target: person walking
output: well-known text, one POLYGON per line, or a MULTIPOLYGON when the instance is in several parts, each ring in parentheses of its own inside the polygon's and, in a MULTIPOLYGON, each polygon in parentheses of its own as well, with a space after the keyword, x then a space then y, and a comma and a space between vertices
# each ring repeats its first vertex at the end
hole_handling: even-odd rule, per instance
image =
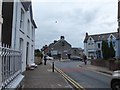
POLYGON ((45 54, 44 59, 44 65, 46 65, 47 60, 47 56, 45 54))
POLYGON ((83 59, 85 66, 87 63, 87 56, 85 55, 83 55, 83 59))

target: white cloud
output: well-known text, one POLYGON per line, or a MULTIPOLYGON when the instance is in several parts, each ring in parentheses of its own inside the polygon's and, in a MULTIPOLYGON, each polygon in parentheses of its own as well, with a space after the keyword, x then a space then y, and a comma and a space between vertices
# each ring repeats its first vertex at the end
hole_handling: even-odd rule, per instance
POLYGON ((58 38, 62 35, 64 35, 67 41, 74 46, 81 47, 83 47, 83 40, 86 32, 88 32, 90 34, 101 33, 106 32, 117 31, 117 1, 113 0, 72 0, 48 0, 50 1, 46 0, 42 1, 43 0, 39 0, 38 2, 33 1, 33 7, 34 17, 36 22, 38 26, 38 28, 36 31, 36 48, 41 48, 43 45, 52 43, 55 39, 60 39, 58 38), (57 24, 56 22, 57 20, 57 24))

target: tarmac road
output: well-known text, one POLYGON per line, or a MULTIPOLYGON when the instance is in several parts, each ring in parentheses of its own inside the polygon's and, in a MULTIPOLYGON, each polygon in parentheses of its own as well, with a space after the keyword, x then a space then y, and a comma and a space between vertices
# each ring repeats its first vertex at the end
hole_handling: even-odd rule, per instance
POLYGON ((110 88, 110 84, 111 76, 105 75, 101 73, 97 73, 96 71, 92 71, 88 69, 86 69, 82 67, 78 67, 78 65, 83 65, 83 62, 77 61, 69 61, 63 62, 59 61, 55 61, 55 66, 60 69, 64 72, 70 77, 78 83, 83 87, 86 89, 94 89, 92 88, 99 90, 97 89, 102 89, 102 90, 104 89, 111 90, 110 88))

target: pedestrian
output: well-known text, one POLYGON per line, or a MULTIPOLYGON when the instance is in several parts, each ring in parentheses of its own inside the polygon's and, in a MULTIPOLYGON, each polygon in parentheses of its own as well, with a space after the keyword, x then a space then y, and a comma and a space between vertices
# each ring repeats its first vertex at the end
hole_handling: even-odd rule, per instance
POLYGON ((85 66, 87 63, 87 56, 85 55, 83 55, 83 59, 85 66))
POLYGON ((47 60, 47 56, 45 54, 44 59, 44 65, 46 65, 47 60))

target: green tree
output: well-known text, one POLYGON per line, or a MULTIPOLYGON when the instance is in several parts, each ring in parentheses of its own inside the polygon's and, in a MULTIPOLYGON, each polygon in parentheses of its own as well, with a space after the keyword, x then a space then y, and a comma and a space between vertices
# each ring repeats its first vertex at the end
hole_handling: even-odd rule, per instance
POLYGON ((111 40, 109 49, 110 57, 111 58, 115 57, 115 51, 113 45, 111 40))
POLYGON ((109 53, 109 49, 108 42, 106 41, 102 41, 102 51, 103 57, 104 59, 108 59, 110 57, 109 53))
POLYGON ((43 56, 42 52, 38 49, 35 49, 35 56, 40 57, 42 58, 43 56))

